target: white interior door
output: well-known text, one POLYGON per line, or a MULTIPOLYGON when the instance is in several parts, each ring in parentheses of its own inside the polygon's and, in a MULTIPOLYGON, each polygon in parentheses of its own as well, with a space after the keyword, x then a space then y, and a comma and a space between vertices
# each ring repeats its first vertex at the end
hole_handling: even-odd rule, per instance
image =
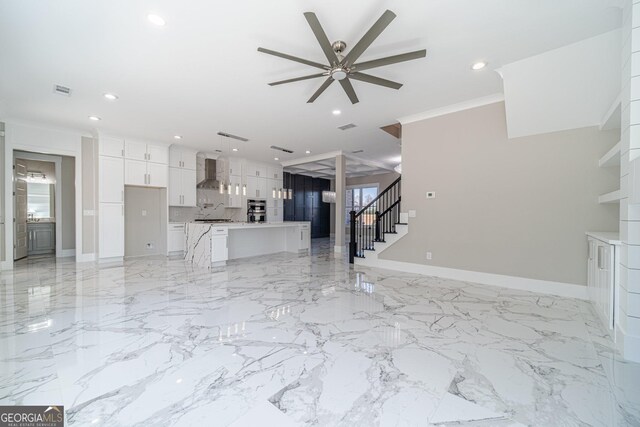
POLYGON ((14 164, 14 260, 18 260, 27 256, 28 246, 27 215, 27 168, 26 163, 19 159, 15 159, 14 164))

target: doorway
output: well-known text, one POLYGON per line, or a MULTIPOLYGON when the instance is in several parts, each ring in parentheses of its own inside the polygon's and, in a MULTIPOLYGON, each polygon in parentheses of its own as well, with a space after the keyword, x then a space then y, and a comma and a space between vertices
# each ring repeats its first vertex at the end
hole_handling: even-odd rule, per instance
POLYGON ((60 257, 69 256, 71 251, 75 252, 75 159, 72 157, 51 155, 15 150, 13 160, 14 249, 14 261, 30 257, 60 257))

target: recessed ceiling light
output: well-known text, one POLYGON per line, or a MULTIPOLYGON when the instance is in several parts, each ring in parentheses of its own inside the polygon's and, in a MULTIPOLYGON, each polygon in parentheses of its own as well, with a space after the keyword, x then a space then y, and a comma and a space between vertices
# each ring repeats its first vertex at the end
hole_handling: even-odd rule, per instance
POLYGON ((237 152, 239 151, 238 148, 233 148, 232 151, 237 152))
POLYGON ((337 110, 333 110, 332 113, 334 115, 340 115, 341 113, 341 111, 336 109, 337 110))
POLYGON ((473 64, 471 68, 474 70, 480 70, 486 67, 487 63, 485 62, 477 62, 473 64))
POLYGON ((174 135, 174 139, 179 140, 183 139, 182 138, 182 136, 180 135, 174 135))
POLYGON ((93 121, 100 121, 101 119, 100 117, 96 116, 89 116, 88 118, 93 121))
POLYGON ((116 95, 112 93, 105 93, 104 96, 107 100, 114 101, 118 99, 119 97, 116 95))
POLYGON ((307 154, 311 154, 311 151, 310 150, 306 150, 305 153, 307 154))
POLYGON ((274 160, 277 161, 280 159, 278 157, 274 157, 274 160))
POLYGON ((158 26, 164 26, 166 22, 165 21, 163 18, 158 15, 154 14, 149 14, 147 17, 150 22, 158 26))

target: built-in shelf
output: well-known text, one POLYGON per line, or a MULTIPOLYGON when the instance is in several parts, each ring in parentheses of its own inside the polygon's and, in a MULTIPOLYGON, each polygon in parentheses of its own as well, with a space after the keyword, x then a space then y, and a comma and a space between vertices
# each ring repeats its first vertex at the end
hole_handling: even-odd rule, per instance
POLYGON ((621 192, 618 188, 618 190, 613 191, 599 196, 598 201, 600 204, 609 203, 618 203, 621 198, 621 192))
POLYGON ((621 140, 615 146, 599 159, 599 167, 611 167, 620 165, 621 149, 621 140))
POLYGON ((620 93, 611 105, 602 119, 599 126, 600 130, 619 129, 621 126, 621 95, 620 93))

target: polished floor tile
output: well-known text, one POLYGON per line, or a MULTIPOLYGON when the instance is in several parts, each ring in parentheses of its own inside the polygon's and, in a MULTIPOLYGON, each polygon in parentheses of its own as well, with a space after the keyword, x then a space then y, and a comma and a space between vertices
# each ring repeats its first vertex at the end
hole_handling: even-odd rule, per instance
POLYGON ((206 271, 177 259, 149 258, 99 265, 40 259, 17 262, 14 272, 0 272, 0 405, 64 404, 69 425, 179 425, 184 426, 221 425, 422 426, 433 425, 512 426, 609 426, 640 425, 640 365, 621 360, 587 302, 431 277, 366 268, 351 269, 344 259, 334 260, 328 239, 313 242, 311 257, 282 254, 233 261, 226 267, 206 271))

